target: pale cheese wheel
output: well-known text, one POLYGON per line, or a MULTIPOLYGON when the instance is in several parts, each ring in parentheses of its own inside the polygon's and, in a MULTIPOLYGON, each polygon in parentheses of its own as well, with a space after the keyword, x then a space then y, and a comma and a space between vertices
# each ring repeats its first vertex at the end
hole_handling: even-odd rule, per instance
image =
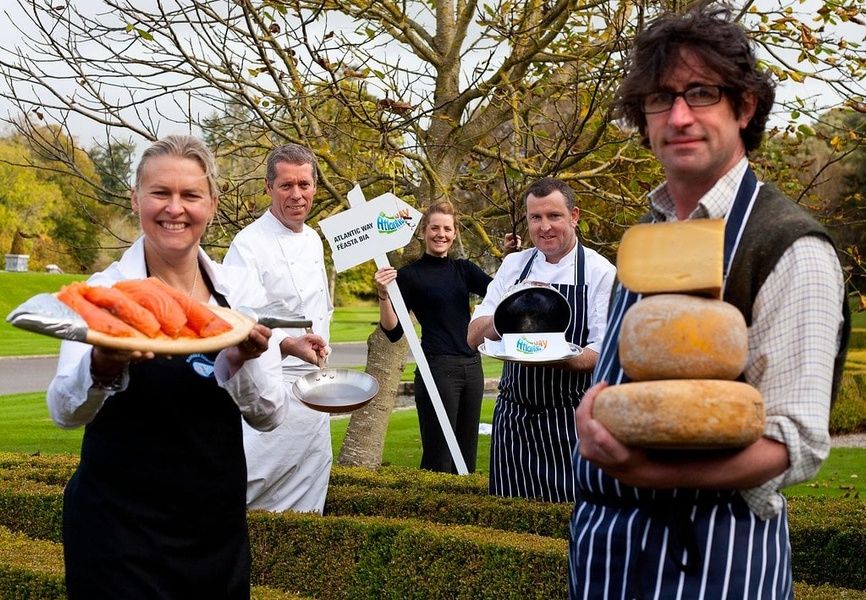
POLYGON ((603 424, 618 440, 627 445, 650 448, 727 448, 747 446, 758 439, 764 431, 764 406, 760 392, 748 384, 734 381, 684 379, 655 381, 634 382, 607 387, 597 395, 593 409, 593 417, 603 424))
POLYGON ((724 219, 696 219, 664 223, 651 223, 635 225, 627 230, 622 237, 617 255, 617 277, 626 288, 637 293, 646 294, 669 293, 692 293, 709 295, 719 299, 723 280, 724 219))
POLYGON ((622 321, 619 342, 619 355, 621 366, 632 381, 666 379, 736 379, 743 371, 748 355, 748 332, 744 317, 734 306, 724 301, 683 294, 663 294, 645 297, 630 307, 622 321))

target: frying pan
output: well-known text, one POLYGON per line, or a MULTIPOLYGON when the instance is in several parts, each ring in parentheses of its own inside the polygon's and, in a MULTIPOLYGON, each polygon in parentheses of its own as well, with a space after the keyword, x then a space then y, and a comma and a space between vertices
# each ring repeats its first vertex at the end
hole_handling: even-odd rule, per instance
POLYGON ((296 380, 293 385, 292 391, 299 400, 309 407, 320 412, 335 413, 344 413, 353 411, 366 405, 379 391, 379 383, 374 377, 366 373, 347 369, 324 368, 318 371, 312 372, 296 380))

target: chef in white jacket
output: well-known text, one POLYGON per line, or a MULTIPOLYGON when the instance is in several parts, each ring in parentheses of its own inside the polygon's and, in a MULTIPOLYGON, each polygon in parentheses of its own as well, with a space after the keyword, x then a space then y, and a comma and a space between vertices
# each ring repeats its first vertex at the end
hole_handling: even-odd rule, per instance
MULTIPOLYGON (((287 144, 272 151, 267 159, 266 190, 272 201, 270 209, 236 235, 224 260, 225 264, 242 266, 255 271, 270 300, 284 300, 296 311, 312 322, 312 330, 327 342, 333 308, 325 270, 323 244, 317 233, 305 224, 317 187, 317 161, 313 153, 301 145, 287 144)), ((323 512, 332 461, 329 418, 327 414, 311 410, 291 394, 287 404, 287 415, 282 425, 270 432, 261 432, 244 425, 244 440, 248 472, 247 508, 280 511, 323 512)), ((283 379, 289 391, 296 379, 320 367, 289 356, 282 363, 283 379)), ((291 335, 303 334, 301 330, 282 330, 291 335)), ((324 360, 327 348, 320 358, 324 360)))

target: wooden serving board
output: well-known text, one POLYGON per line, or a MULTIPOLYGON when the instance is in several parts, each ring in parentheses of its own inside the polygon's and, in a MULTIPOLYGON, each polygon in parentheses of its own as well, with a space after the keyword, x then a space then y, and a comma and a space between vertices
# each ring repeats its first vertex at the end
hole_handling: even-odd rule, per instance
POLYGON ((238 344, 246 338, 255 324, 251 318, 228 308, 207 304, 209 309, 233 326, 233 329, 217 336, 206 338, 179 338, 175 339, 161 338, 156 339, 148 338, 122 338, 91 330, 87 332, 86 343, 93 345, 116 349, 149 352, 164 355, 180 355, 213 352, 238 344))

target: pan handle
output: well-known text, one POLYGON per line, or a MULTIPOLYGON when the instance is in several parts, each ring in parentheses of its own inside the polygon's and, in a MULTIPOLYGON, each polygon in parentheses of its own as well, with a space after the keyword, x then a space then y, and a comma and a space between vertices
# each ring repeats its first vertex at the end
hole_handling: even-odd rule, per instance
POLYGON ((277 300, 256 308, 245 306, 238 307, 237 310, 250 318, 257 323, 270 328, 308 328, 312 326, 312 321, 308 319, 303 315, 296 313, 289 309, 288 304, 282 300, 277 300))

